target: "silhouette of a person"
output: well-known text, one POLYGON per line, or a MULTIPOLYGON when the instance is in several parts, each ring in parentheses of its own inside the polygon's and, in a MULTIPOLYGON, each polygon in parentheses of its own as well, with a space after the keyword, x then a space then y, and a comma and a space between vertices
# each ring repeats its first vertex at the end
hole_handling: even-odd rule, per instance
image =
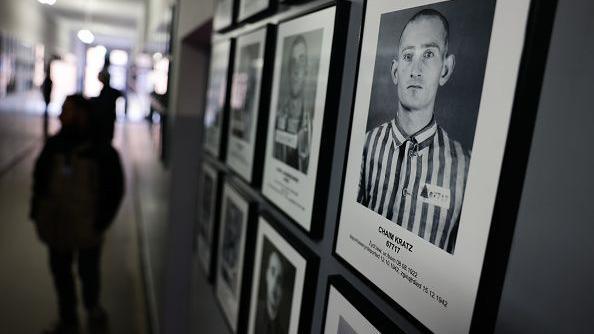
POLYGON ((93 123, 95 123, 98 130, 98 136, 102 139, 110 143, 112 141, 114 133, 114 128, 116 117, 116 103, 119 98, 125 96, 122 92, 110 86, 110 74, 106 67, 99 73, 98 77, 99 81, 104 85, 99 95, 91 100, 94 106, 95 112, 93 123))
POLYGON ((48 139, 35 163, 30 217, 34 222, 39 238, 48 246, 50 268, 58 298, 59 322, 48 333, 78 333, 79 329, 75 279, 72 272, 73 260, 78 257, 78 272, 82 283, 83 301, 88 317, 89 329, 107 328, 107 316, 99 301, 100 285, 100 257, 104 233, 115 217, 124 192, 123 172, 117 151, 103 141, 97 141, 90 128, 91 104, 81 95, 73 95, 66 98, 59 118, 62 126, 59 132, 48 139))
POLYGON ((41 88, 44 101, 45 105, 43 121, 43 129, 44 139, 48 138, 49 114, 49 104, 51 101, 51 95, 53 87, 53 82, 51 78, 51 62, 48 62, 46 69, 46 75, 42 84, 41 88))

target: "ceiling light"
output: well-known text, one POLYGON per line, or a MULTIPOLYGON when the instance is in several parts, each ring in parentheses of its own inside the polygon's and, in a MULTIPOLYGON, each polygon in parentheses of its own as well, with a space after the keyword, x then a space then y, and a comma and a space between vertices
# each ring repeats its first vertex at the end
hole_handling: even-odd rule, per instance
POLYGON ((94 42, 95 38, 95 37, 91 31, 87 29, 80 29, 77 35, 80 40, 84 43, 86 44, 90 44, 94 42))
POLYGON ((37 1, 41 3, 41 4, 50 5, 50 6, 55 4, 56 2, 56 0, 39 0, 37 1))

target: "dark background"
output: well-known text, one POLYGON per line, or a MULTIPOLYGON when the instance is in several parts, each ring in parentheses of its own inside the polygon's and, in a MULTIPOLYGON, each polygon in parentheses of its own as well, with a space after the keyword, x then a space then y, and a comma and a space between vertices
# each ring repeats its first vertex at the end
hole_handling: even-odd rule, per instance
POLYGON ((446 17, 450 25, 449 46, 449 53, 455 55, 455 66, 452 75, 447 83, 438 90, 435 109, 436 122, 447 131, 449 135, 460 142, 465 150, 471 151, 478 113, 491 32, 495 4, 494 0, 479 1, 469 0, 453 0, 436 4, 412 8, 381 15, 377 49, 367 126, 367 131, 395 117, 398 106, 397 91, 390 74, 392 61, 396 54, 396 50, 402 30, 411 17, 424 8, 431 8, 439 11, 446 17))

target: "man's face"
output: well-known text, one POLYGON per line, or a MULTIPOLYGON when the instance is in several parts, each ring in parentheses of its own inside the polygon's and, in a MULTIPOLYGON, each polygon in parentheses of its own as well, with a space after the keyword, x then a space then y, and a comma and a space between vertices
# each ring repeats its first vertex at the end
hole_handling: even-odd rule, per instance
POLYGON ((298 42, 292 46, 289 64, 290 84, 291 93, 292 97, 297 97, 302 94, 307 72, 307 54, 306 45, 302 42, 298 42))
POLYGON ((408 23, 402 34, 397 55, 392 66, 392 73, 394 82, 397 86, 398 96, 401 105, 407 110, 416 110, 433 107, 438 87, 446 83, 453 68, 453 55, 446 57, 446 31, 441 21, 435 17, 421 17, 416 20, 408 23))
POLYGON ((278 312, 278 310, 282 297, 283 271, 282 264, 279 257, 277 253, 273 252, 269 258, 266 274, 267 300, 267 305, 269 314, 272 319, 275 319, 278 312))

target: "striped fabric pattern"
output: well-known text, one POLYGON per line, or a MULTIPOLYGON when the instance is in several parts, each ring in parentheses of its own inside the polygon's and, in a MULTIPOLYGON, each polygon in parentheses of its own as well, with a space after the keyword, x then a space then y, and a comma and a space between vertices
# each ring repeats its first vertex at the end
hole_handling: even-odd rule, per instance
POLYGON ((460 143, 451 138, 433 119, 428 125, 412 136, 406 136, 394 119, 367 132, 362 161, 357 201, 361 204, 444 250, 453 254, 467 176, 469 158, 469 154, 465 153, 460 143))

